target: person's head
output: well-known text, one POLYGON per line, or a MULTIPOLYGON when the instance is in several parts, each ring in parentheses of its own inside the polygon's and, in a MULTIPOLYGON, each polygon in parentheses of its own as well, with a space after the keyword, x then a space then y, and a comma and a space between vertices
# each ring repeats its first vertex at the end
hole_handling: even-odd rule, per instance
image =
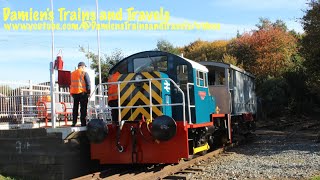
POLYGON ((84 62, 79 62, 78 64, 78 68, 80 68, 84 69, 84 67, 87 67, 84 62))

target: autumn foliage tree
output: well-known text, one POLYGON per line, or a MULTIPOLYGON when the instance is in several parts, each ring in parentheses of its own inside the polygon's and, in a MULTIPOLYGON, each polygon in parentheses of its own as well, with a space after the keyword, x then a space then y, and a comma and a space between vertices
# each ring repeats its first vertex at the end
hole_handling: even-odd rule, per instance
POLYGON ((181 48, 181 50, 185 57, 196 61, 215 61, 222 62, 223 58, 226 53, 228 41, 223 40, 211 41, 213 42, 198 40, 193 42, 188 45, 181 48))
POLYGON ((297 52, 297 41, 295 37, 290 33, 286 31, 283 27, 275 26, 267 21, 261 24, 260 29, 247 33, 245 33, 238 38, 233 40, 228 47, 230 53, 238 59, 238 64, 242 64, 245 69, 251 72, 261 79, 264 79, 269 76, 275 77, 279 77, 292 63, 291 59, 297 52))
POLYGON ((300 46, 299 40, 304 37, 293 31, 288 31, 287 26, 280 19, 273 23, 267 19, 262 18, 257 26, 258 29, 242 34, 237 38, 232 40, 228 47, 228 53, 236 57, 238 65, 243 65, 244 69, 251 72, 256 76, 257 84, 257 94, 263 101, 264 109, 266 114, 276 116, 282 115, 284 111, 296 114, 308 113, 312 108, 310 108, 312 104, 312 98, 308 93, 305 82, 306 82, 306 78, 305 69, 302 65, 304 59, 299 52, 300 46))

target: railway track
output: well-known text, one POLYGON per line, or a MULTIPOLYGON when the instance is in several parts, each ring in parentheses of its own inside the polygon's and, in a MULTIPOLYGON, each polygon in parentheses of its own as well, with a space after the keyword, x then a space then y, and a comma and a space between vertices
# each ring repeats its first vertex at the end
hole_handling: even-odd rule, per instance
MULTIPOLYGON (((225 152, 225 149, 235 146, 233 145, 227 147, 218 149, 201 156, 186 161, 182 160, 179 164, 165 165, 162 164, 150 166, 134 165, 123 165, 113 166, 104 170, 100 172, 93 173, 82 177, 76 178, 76 180, 83 180, 94 179, 98 180, 105 179, 143 179, 188 179, 199 176, 205 171, 205 167, 209 164, 212 159, 219 155, 224 156, 228 156, 230 152, 225 152)), ((314 134, 312 136, 302 130, 309 129, 318 128, 320 124, 318 122, 306 124, 302 122, 296 122, 292 123, 287 123, 280 127, 289 127, 293 126, 296 127, 294 131, 281 131, 265 130, 264 126, 261 130, 256 131, 255 135, 260 135, 269 134, 285 136, 287 137, 283 138, 287 141, 291 140, 295 136, 299 137, 305 135, 302 137, 315 139, 314 134)), ((241 141, 240 144, 245 144, 251 142, 250 139, 247 141, 241 141)))
MULTIPOLYGON (((126 180, 126 179, 130 180, 135 179, 143 180, 144 179, 148 180, 167 179, 186 179, 183 174, 191 173, 195 173, 203 170, 199 166, 205 162, 224 152, 225 148, 220 148, 201 156, 196 157, 190 160, 185 160, 187 161, 181 160, 180 164, 168 165, 155 165, 151 166, 131 165, 132 166, 125 165, 114 167, 108 168, 102 171, 86 175, 75 179, 76 180, 100 180, 105 179, 109 180, 118 179, 126 180)), ((228 148, 233 146, 231 144, 228 148)))

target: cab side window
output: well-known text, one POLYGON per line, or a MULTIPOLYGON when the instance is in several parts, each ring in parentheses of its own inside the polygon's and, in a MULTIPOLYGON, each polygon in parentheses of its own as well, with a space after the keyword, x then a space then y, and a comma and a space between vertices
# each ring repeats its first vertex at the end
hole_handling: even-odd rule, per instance
POLYGON ((187 65, 180 65, 176 67, 178 68, 176 70, 177 74, 177 84, 180 85, 181 90, 182 89, 186 89, 186 86, 188 82, 188 72, 187 65))
POLYGON ((202 87, 207 87, 207 73, 201 71, 197 71, 196 78, 197 83, 196 81, 197 86, 202 87))

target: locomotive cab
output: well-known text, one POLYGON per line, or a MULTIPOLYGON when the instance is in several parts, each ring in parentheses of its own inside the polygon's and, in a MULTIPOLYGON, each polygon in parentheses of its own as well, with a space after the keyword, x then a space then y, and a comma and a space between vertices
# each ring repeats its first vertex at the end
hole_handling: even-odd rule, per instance
MULTIPOLYGON (((146 51, 129 56, 114 66, 109 73, 111 75, 117 72, 124 75, 123 77, 133 73, 135 78, 139 74, 149 73, 151 76, 142 76, 147 79, 154 78, 156 77, 151 74, 160 71, 161 77, 165 77, 169 78, 174 82, 170 82, 170 86, 168 85, 162 84, 162 92, 169 92, 171 93, 162 99, 166 101, 170 100, 171 104, 181 103, 185 98, 185 111, 187 112, 186 117, 183 117, 183 106, 170 106, 172 114, 164 114, 172 117, 175 121, 183 121, 184 119, 190 123, 201 123, 210 122, 210 114, 215 112, 215 100, 210 94, 208 86, 208 71, 206 67, 188 59, 168 53, 159 51, 146 51), (196 106, 207 107, 197 109, 196 106), (183 95, 179 90, 179 89, 183 91, 183 95), (176 86, 172 83, 176 83, 176 86)), ((121 82, 124 78, 120 79, 121 82)))

